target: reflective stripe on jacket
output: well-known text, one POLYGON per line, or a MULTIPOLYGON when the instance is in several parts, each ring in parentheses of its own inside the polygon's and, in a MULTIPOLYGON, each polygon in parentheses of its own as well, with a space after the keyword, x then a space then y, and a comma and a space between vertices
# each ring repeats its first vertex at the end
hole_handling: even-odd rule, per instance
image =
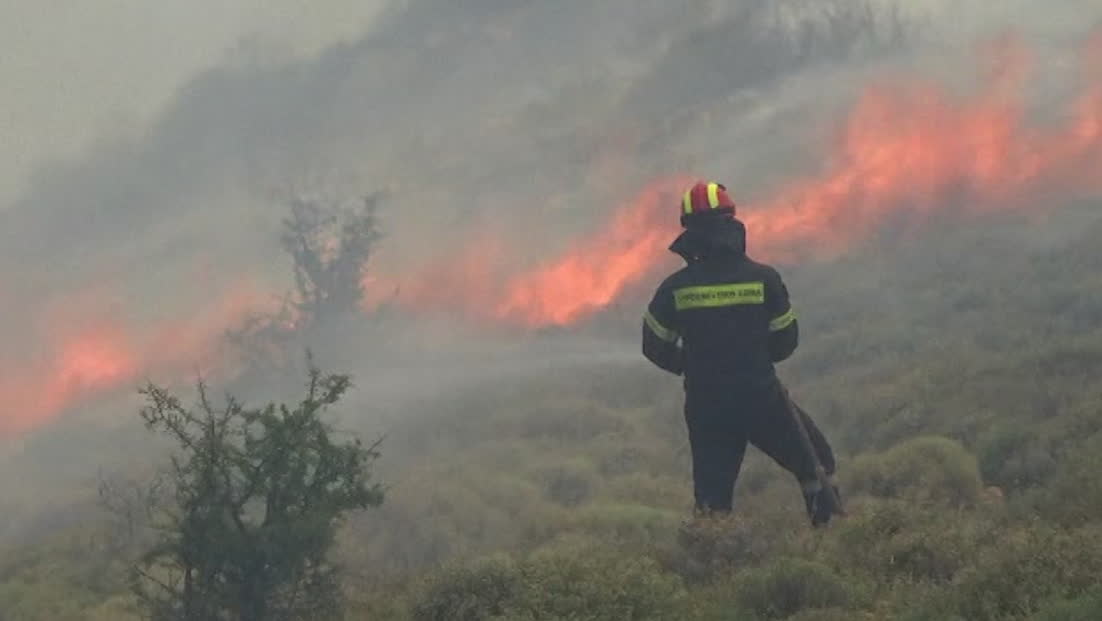
POLYGON ((660 285, 644 314, 643 325, 643 353, 651 362, 668 371, 685 376, 686 387, 748 387, 765 385, 775 378, 774 364, 790 356, 798 345, 798 322, 789 300, 788 292, 778 272, 772 267, 754 261, 745 254, 745 230, 741 222, 733 218, 714 224, 706 231, 687 230, 670 248, 687 260, 687 266, 670 276, 660 285))

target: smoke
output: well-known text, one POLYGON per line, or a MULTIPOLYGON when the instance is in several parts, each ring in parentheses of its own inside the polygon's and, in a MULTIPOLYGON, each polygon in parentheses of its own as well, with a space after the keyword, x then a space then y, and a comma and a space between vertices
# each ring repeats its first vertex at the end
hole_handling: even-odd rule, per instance
MULTIPOLYGON (((832 149, 826 152, 824 171, 803 180, 789 181, 772 196, 743 205, 743 214, 757 258, 790 262, 836 255, 881 229, 887 222, 921 224, 931 212, 1020 209, 1058 193, 1066 203, 1077 196, 1096 197, 1102 188, 1102 74, 1098 70, 1099 33, 1084 46, 1079 92, 1058 115, 1059 121, 1041 125, 1028 118, 1026 92, 1033 55, 1021 39, 1008 35, 995 39, 981 50, 976 89, 956 95, 941 84, 917 76, 884 78, 866 89, 851 108, 832 149)), ((498 265, 485 255, 473 266, 465 261, 434 266, 430 274, 408 274, 396 280, 408 285, 395 299, 411 311, 462 310, 474 315, 535 325, 568 325, 608 307, 620 294, 654 273, 662 263, 662 247, 677 194, 692 178, 671 176, 652 183, 613 215, 603 229, 567 250, 561 257, 535 269, 501 277, 493 271, 498 265), (439 289, 441 279, 454 285, 439 289)))
MULTIPOLYGON (((1025 111, 1029 82, 1013 72, 961 97, 922 77, 860 93, 870 75, 923 75, 930 64, 960 80, 931 49, 961 49, 953 34, 941 34, 938 9, 921 18, 883 3, 849 10, 851 3, 610 1, 590 5, 482 0, 443 3, 420 0, 394 4, 363 36, 306 60, 272 62, 243 56, 182 85, 172 105, 139 137, 100 144, 88 156, 39 170, 18 202, 0 214, 0 335, 9 346, 0 359, 0 434, 22 433, 149 378, 171 379, 233 364, 216 356, 222 331, 289 288, 290 268, 276 241, 289 197, 312 191, 347 197, 385 189, 391 198, 381 211, 386 237, 368 275, 371 297, 399 309, 535 326, 566 324, 591 316, 660 271, 675 221, 666 208, 687 174, 719 177, 735 188, 757 245, 768 257, 791 258, 797 249, 822 245, 836 251, 874 229, 888 205, 940 205, 947 193, 962 187, 988 205, 1006 202, 995 190, 1039 190, 1088 177, 1098 160, 1091 95, 1056 129, 1035 131, 1025 111), (835 151, 825 149, 819 132, 851 104, 858 97, 835 151)), ((333 343, 334 357, 368 373, 396 358, 390 350, 333 343)), ((469 352, 470 341, 508 341, 508 337, 477 333, 450 341, 436 332, 435 342, 418 342, 413 352, 432 352, 454 341, 457 352, 469 352)), ((1083 28, 1069 26, 1040 53, 1066 59, 1063 43, 1083 28)), ((416 327, 393 345, 400 350, 423 333, 416 327)))

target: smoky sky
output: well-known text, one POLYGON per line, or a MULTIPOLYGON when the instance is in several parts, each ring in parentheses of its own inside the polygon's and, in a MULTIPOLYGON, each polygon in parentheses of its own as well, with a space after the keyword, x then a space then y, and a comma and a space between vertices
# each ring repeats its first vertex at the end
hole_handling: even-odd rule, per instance
POLYGON ((604 184, 605 199, 639 181, 645 161, 662 162, 661 141, 655 145, 653 125, 684 104, 694 68, 707 77, 695 98, 707 99, 756 84, 806 58, 778 55, 779 36, 737 37, 720 52, 715 44, 726 24, 756 23, 760 9, 715 9, 700 3, 618 1, 589 6, 556 3, 467 1, 453 3, 415 2, 390 10, 360 39, 331 48, 315 59, 274 63, 246 59, 207 71, 180 87, 173 101, 145 133, 135 139, 103 142, 86 157, 38 170, 23 197, 0 215, 0 251, 5 279, 4 303, 35 307, 41 299, 104 280, 162 281, 184 262, 201 258, 231 271, 276 261, 270 241, 282 212, 281 193, 323 190, 350 196, 384 187, 396 189, 395 206, 387 213, 397 254, 421 255, 420 244, 493 225, 517 231, 534 216, 546 218, 545 225, 567 230, 592 220, 598 204, 586 192, 604 184), (599 157, 624 158, 623 179, 594 180, 586 178, 599 157), (642 157, 630 151, 642 136, 652 139, 654 151, 642 157), (546 216, 550 205, 559 205, 566 215, 546 216))

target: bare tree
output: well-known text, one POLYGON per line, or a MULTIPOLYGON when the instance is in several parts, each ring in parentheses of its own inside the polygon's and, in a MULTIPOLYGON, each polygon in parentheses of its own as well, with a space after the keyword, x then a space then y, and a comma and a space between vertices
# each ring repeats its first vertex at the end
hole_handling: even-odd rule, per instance
POLYGON ((254 368, 283 367, 289 352, 300 349, 302 336, 361 312, 365 292, 363 286, 365 271, 381 236, 376 215, 385 194, 377 192, 364 196, 358 204, 349 206, 328 198, 306 198, 300 195, 290 199, 290 214, 284 220, 280 243, 292 260, 294 288, 281 299, 278 311, 252 314, 226 335, 228 343, 238 350, 254 368))
POLYGON ((284 232, 281 238, 283 248, 292 256, 295 282, 295 303, 301 314, 316 323, 323 323, 329 319, 357 312, 363 300, 363 273, 376 243, 381 237, 377 225, 377 210, 383 195, 376 193, 364 198, 359 206, 351 207, 298 198, 291 201, 291 214, 284 222, 284 232))
POLYGON ((109 550, 116 553, 129 553, 144 542, 150 527, 154 522, 159 512, 164 510, 166 498, 166 480, 164 476, 157 475, 149 482, 119 475, 107 476, 101 474, 99 478, 98 493, 99 506, 111 517, 111 527, 108 533, 107 545, 109 550))

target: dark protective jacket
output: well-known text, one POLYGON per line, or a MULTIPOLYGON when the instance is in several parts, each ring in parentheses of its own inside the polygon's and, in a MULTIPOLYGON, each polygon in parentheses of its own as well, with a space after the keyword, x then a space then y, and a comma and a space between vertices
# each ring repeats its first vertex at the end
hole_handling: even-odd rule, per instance
POLYGON ((688 265, 667 278, 658 288, 644 316, 642 342, 643 354, 658 367, 685 377, 685 390, 732 389, 754 389, 771 385, 776 379, 774 364, 789 357, 798 345, 798 326, 785 285, 775 268, 751 260, 746 254, 745 226, 737 219, 728 218, 705 227, 686 229, 669 248, 684 258, 688 265))

